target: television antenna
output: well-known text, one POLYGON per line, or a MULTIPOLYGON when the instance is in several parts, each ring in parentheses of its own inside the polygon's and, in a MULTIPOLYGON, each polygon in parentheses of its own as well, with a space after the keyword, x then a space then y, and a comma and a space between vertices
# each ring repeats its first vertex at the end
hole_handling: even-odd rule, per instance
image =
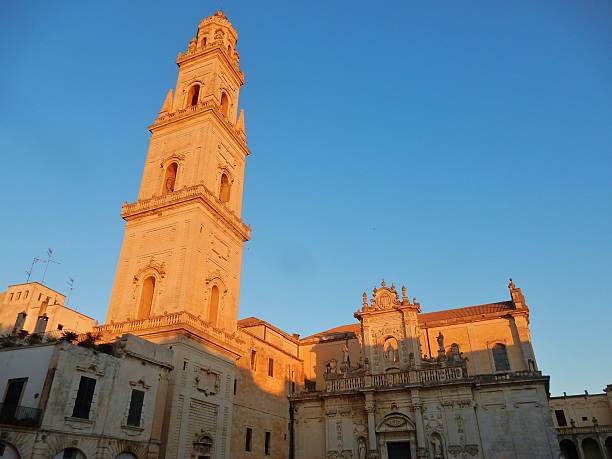
POLYGON ((66 282, 69 286, 69 293, 66 299, 65 305, 68 306, 69 299, 71 298, 74 287, 75 282, 73 278, 71 277, 70 276, 66 282))
POLYGON ((46 265, 44 271, 41 282, 44 286, 44 282, 48 268, 50 263, 61 264, 61 263, 52 259, 53 252, 53 248, 48 248, 47 251, 47 260, 43 261, 46 265))
POLYGON ((26 283, 30 283, 29 282, 33 269, 34 265, 39 262, 42 261, 41 259, 37 257, 33 257, 31 265, 29 270, 24 271, 27 275, 26 283))

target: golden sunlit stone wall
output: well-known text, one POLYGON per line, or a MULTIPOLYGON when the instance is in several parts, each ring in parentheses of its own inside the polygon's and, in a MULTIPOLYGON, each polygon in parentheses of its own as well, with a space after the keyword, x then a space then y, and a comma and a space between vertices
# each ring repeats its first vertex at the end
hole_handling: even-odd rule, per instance
POLYGON ((246 319, 240 322, 249 321, 254 325, 241 327, 241 336, 246 342, 244 355, 237 361, 235 393, 233 411, 231 458, 265 457, 265 449, 266 433, 269 432, 269 456, 275 458, 289 458, 290 434, 290 408, 288 396, 303 390, 303 382, 302 362, 298 355, 297 340, 263 321, 246 319), (246 442, 247 428, 251 428, 251 450, 247 451, 246 442))

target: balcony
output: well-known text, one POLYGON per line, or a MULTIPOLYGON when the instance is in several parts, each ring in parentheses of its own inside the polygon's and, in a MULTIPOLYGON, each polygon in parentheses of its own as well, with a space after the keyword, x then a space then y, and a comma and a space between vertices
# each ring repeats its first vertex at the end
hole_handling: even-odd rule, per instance
POLYGON ((0 404, 0 424, 27 427, 36 427, 40 425, 42 414, 42 410, 30 407, 0 404))
POLYGON ((458 365, 447 365, 436 368, 420 369, 372 375, 364 374, 360 374, 341 373, 336 375, 332 374, 325 375, 326 392, 358 391, 364 389, 373 388, 377 389, 382 388, 396 388, 412 386, 412 387, 434 385, 465 381, 471 380, 468 376, 466 367, 464 362, 458 365))

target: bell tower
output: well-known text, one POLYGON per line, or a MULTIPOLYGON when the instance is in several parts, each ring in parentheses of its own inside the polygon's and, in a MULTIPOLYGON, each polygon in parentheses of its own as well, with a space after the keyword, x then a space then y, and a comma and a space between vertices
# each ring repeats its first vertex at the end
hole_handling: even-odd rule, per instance
POLYGON ((245 78, 239 67, 239 55, 236 50, 237 32, 221 11, 199 23, 196 37, 191 40, 185 53, 178 53, 178 76, 175 88, 168 92, 158 117, 150 127, 151 137, 137 201, 123 205, 121 215, 126 222, 125 232, 107 317, 107 323, 139 320, 186 311, 216 328, 232 331, 236 328, 243 243, 250 239, 250 229, 241 219, 242 198, 246 158, 249 153, 244 127, 244 111, 238 112, 239 92, 245 78))

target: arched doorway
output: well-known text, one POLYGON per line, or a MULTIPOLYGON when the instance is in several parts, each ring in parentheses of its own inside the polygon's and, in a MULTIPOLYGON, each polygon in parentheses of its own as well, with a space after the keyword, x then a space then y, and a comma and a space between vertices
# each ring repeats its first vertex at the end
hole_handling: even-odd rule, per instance
POLYGON ((416 439, 416 430, 414 422, 407 416, 401 413, 393 412, 386 415, 376 428, 377 440, 382 447, 381 452, 381 458, 388 459, 407 459, 416 458, 416 450, 417 446, 416 439))
POLYGON ((576 447, 573 441, 565 439, 560 442, 561 456, 564 459, 579 459, 576 447))
POLYGON ((81 451, 75 448, 66 448, 56 454, 53 458, 54 459, 87 459, 84 453, 81 451))
POLYGON ((126 452, 123 452, 117 456, 116 457, 115 459, 139 459, 134 454, 126 452))
POLYGON ((5 459, 20 459, 20 456, 18 452, 14 447, 7 443, 1 442, 0 443, 0 458, 5 459))
POLYGON ((612 436, 611 436, 607 438, 605 442, 606 450, 607 448, 608 457, 612 458, 612 436))
POLYGON ((599 446, 596 440, 592 438, 585 438, 582 442, 582 447, 584 454, 585 459, 603 459, 599 446))

